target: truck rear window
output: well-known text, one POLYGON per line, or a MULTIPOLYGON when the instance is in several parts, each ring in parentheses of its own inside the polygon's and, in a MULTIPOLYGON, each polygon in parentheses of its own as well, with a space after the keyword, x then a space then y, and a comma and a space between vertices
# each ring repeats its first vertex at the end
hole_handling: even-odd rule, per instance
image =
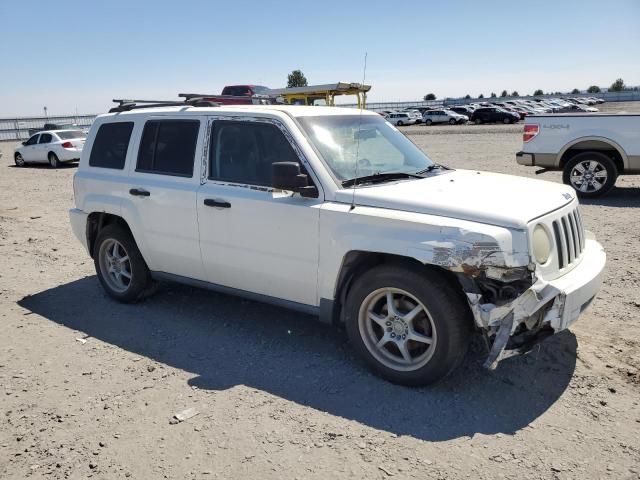
POLYGON ((89 165, 93 167, 116 169, 123 169, 125 164, 126 155, 134 123, 132 122, 119 122, 117 123, 108 123, 100 126, 95 138, 89 160, 89 165))

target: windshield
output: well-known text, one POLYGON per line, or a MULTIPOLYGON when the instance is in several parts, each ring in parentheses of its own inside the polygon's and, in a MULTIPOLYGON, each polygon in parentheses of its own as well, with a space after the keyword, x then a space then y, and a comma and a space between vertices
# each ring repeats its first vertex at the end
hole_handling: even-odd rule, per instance
POLYGON ((79 138, 85 138, 86 134, 79 130, 76 130, 72 131, 60 131, 56 132, 57 136, 62 140, 72 139, 79 138))
POLYGON ((428 157, 396 128, 379 116, 367 115, 329 115, 323 116, 298 117, 298 120, 327 165, 340 182, 358 177, 391 172, 414 173, 425 170, 434 164, 428 157))

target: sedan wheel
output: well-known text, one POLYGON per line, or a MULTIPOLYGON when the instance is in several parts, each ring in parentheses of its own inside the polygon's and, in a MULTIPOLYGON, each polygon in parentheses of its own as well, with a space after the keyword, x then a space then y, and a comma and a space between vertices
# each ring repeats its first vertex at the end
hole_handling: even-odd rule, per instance
POLYGON ((397 126, 402 126, 404 125, 403 120, 402 122, 401 120, 397 122, 397 126))
POLYGON ((505 124, 509 124, 513 122, 512 121, 509 117, 505 117, 503 120, 504 125, 505 124))
POLYGON ((50 152, 48 156, 48 160, 51 167, 53 168, 57 168, 61 165, 60 164, 59 160, 56 154, 52 152, 50 152))
POLYGON ((26 164, 25 163, 24 159, 20 153, 16 153, 14 156, 14 161, 17 167, 22 167, 26 164))
POLYGON ((452 119, 449 120, 449 124, 451 125, 455 125, 456 124, 456 120, 452 118, 452 119))

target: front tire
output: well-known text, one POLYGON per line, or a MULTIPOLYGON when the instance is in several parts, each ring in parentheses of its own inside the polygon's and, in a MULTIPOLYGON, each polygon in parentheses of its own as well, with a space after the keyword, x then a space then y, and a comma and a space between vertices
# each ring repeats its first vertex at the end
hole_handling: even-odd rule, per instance
POLYGON ((511 118, 507 117, 506 116, 503 120, 504 125, 505 124, 509 124, 513 123, 513 120, 511 118))
POLYGON ((404 125, 403 120, 402 122, 401 120, 397 122, 397 126, 402 126, 404 125))
POLYGON ((121 226, 116 224, 112 224, 104 227, 97 236, 94 248, 94 264, 98 278, 103 287, 110 296, 119 302, 128 303, 136 302, 149 295, 153 290, 153 281, 146 263, 133 238, 129 232, 121 226))
POLYGON ((467 351, 470 339, 472 320, 467 306, 459 292, 449 285, 446 278, 437 272, 411 267, 381 265, 368 271, 358 278, 349 292, 345 307, 345 319, 348 336, 355 350, 373 372, 391 382, 409 386, 421 386, 431 384, 445 377, 461 363, 467 351))
POLYGON ((14 161, 16 166, 21 167, 25 166, 25 162, 26 163, 24 159, 20 153, 15 153, 14 157, 14 161))
POLYGON ((617 168, 613 160, 604 154, 599 152, 584 152, 575 156, 568 161, 563 170, 563 182, 573 187, 578 195, 583 198, 594 198, 605 194, 612 189, 616 181, 618 174, 617 168))
POLYGON ((455 119, 454 120, 453 118, 449 120, 449 124, 451 125, 455 125, 457 123, 455 119))
POLYGON ((57 156, 54 152, 50 152, 48 155, 48 159, 49 163, 52 168, 57 168, 60 166, 60 162, 57 156))

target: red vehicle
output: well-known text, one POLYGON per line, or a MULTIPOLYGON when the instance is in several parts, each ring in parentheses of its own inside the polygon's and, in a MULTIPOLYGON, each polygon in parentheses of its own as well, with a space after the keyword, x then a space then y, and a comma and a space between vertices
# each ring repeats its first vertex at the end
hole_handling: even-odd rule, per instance
POLYGON ((232 85, 224 87, 221 94, 199 94, 195 93, 179 94, 179 96, 188 100, 196 98, 224 105, 251 104, 270 104, 275 103, 275 98, 271 95, 268 87, 256 85, 232 85))

